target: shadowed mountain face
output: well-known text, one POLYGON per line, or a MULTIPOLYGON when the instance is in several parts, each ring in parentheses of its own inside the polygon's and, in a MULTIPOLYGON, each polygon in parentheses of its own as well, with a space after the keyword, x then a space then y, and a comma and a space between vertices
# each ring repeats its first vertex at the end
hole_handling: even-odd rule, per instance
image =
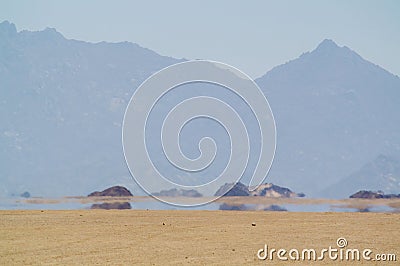
POLYGON ((128 185, 133 183, 125 164, 121 141, 121 126, 126 106, 135 88, 153 73, 180 60, 162 56, 132 43, 89 43, 66 39, 54 29, 47 29, 37 32, 22 31, 18 32, 13 24, 4 21, 0 26, 0 155, 0 196, 27 190, 36 195, 51 196, 74 195, 84 195, 100 186, 109 186, 116 183, 128 185))
MULTIPOLYGON (((399 155, 400 147, 400 137, 398 133, 400 129, 400 78, 365 60, 347 47, 338 47, 333 41, 325 40, 313 51, 302 55, 296 59, 273 69, 257 81, 267 96, 275 117, 277 128, 277 149, 274 163, 270 172, 268 181, 291 187, 298 191, 303 191, 310 196, 325 196, 316 192, 347 176, 381 154, 399 155)), ((399 185, 400 177, 395 175, 397 182, 396 189, 400 189, 399 185)), ((335 190, 340 191, 344 186, 338 185, 335 190)), ((378 169, 377 174, 385 169, 378 169)))
MULTIPOLYGON (((33 195, 48 196, 85 195, 97 187, 107 187, 117 183, 126 186, 136 195, 143 193, 132 181, 124 160, 121 141, 121 127, 124 111, 132 94, 142 81, 158 70, 183 60, 166 57, 132 43, 89 43, 66 39, 54 29, 33 32, 25 31, 17 32, 13 24, 2 22, 0 30, 0 197, 29 191, 33 195)), ((309 196, 317 196, 317 192, 335 183, 357 170, 380 154, 400 156, 400 142, 398 133, 400 129, 400 82, 399 78, 368 62, 346 47, 338 47, 333 41, 325 40, 314 51, 304 54, 297 59, 275 68, 256 81, 267 96, 276 120, 277 130, 277 148, 275 161, 266 182, 274 182, 297 191, 303 191, 309 196)), ((218 124, 207 121, 193 121, 197 128, 185 127, 182 132, 182 151, 192 159, 198 156, 197 141, 206 136, 210 129, 218 145, 216 170, 223 170, 229 158, 228 153, 230 149, 225 130, 218 124)), ((245 104, 238 101, 237 96, 218 90, 213 86, 193 86, 194 95, 188 90, 181 89, 178 95, 167 95, 165 100, 156 111, 164 112, 185 97, 201 95, 214 96, 232 105, 239 114, 245 113, 243 121, 251 121, 251 126, 256 127, 256 123, 245 104)), ((148 151, 162 168, 166 164, 161 149, 157 147, 148 151)), ((149 132, 159 132, 162 117, 156 117, 156 124, 149 123, 149 132)), ((259 152, 259 143, 257 138, 250 136, 251 145, 256 148, 251 153, 251 157, 259 152)), ((245 178, 249 178, 257 163, 256 158, 251 158, 250 168, 245 171, 245 178)), ((179 176, 175 171, 164 171, 170 176, 179 176)), ((259 132, 251 128, 250 132, 259 132)), ((159 144, 155 141, 150 146, 159 144)))
POLYGON ((216 191, 215 196, 228 196, 226 197, 233 196, 249 196, 250 194, 248 187, 243 184, 239 182, 240 183, 232 184, 226 184, 222 186, 216 191))

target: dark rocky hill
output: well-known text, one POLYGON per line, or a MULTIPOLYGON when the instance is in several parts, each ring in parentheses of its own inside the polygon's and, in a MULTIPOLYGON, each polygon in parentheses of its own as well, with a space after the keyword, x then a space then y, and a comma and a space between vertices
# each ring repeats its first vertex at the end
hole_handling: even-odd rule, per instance
POLYGON ((396 195, 397 194, 383 194, 385 193, 381 191, 373 192, 375 191, 371 191, 361 190, 354 194, 349 197, 349 198, 368 199, 387 199, 396 198, 400 198, 400 194, 396 195))
POLYGON ((302 193, 296 193, 287 188, 278 186, 271 183, 266 183, 260 186, 254 191, 250 191, 248 187, 243 184, 239 182, 235 184, 230 183, 225 184, 219 188, 215 194, 215 196, 249 196, 272 197, 281 197, 285 198, 296 197, 303 197, 306 196, 302 193))
POLYGON ((93 192, 88 195, 88 197, 99 197, 103 196, 108 197, 129 197, 133 196, 131 192, 126 188, 121 186, 114 186, 109 188, 108 188, 100 192, 98 191, 93 192))

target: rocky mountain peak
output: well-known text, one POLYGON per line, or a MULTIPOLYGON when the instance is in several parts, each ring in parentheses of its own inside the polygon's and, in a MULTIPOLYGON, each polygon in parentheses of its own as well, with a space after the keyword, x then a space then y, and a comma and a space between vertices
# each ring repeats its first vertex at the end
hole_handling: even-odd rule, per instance
POLYGON ((15 35, 17 32, 15 24, 11 23, 8 21, 4 21, 0 23, 0 36, 5 37, 9 37, 15 35))
POLYGON ((319 51, 323 50, 328 51, 326 50, 338 49, 340 48, 333 40, 329 39, 325 39, 317 46, 316 50, 321 50, 319 51))

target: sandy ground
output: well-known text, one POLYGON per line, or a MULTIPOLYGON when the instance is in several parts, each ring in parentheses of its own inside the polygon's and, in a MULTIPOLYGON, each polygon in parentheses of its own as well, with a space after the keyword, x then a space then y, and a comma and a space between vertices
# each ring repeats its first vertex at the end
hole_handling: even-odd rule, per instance
MULTIPOLYGON (((257 251, 267 245, 271 248, 288 250, 295 248, 301 251, 306 248, 319 251, 330 246, 337 248, 336 239, 343 236, 349 242, 346 248, 369 249, 373 251, 371 257, 378 253, 397 254, 397 262, 374 262, 362 260, 356 264, 377 265, 398 265, 400 258, 400 213, 305 213, 271 212, 199 211, 93 210, 59 211, 38 211, 0 211, 0 265, 85 265, 89 264, 114 265, 185 265, 189 264, 200 265, 263 265, 290 264, 276 258, 264 260, 257 259, 257 251)), ((326 254, 324 261, 311 264, 349 265, 348 261, 331 261, 326 254)), ((308 265, 311 261, 296 261, 297 265, 308 265)))

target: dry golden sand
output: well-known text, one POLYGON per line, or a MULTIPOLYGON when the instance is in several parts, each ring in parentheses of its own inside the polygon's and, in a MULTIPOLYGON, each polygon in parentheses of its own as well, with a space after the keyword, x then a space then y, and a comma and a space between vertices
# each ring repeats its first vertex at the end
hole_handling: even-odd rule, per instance
MULTIPOLYGON (((207 211, 192 211, 96 210, 54 211, 38 211, 0 211, 0 265, 52 265, 56 264, 69 265, 105 264, 120 265, 138 264, 143 265, 181 265, 185 264, 206 265, 272 265, 279 264, 277 260, 271 261, 259 261, 255 253, 267 243, 271 248, 300 249, 309 248, 322 249, 331 246, 336 247, 336 238, 345 237, 348 242, 348 248, 370 248, 376 253, 396 253, 397 261, 380 265, 397 265, 400 255, 400 214, 364 213, 309 213, 263 212, 207 211)), ((348 262, 333 262, 325 259, 324 264, 339 265, 347 265, 348 262)), ((363 262, 368 265, 380 264, 377 262, 363 262)), ((306 261, 296 264, 310 264, 306 261)))

